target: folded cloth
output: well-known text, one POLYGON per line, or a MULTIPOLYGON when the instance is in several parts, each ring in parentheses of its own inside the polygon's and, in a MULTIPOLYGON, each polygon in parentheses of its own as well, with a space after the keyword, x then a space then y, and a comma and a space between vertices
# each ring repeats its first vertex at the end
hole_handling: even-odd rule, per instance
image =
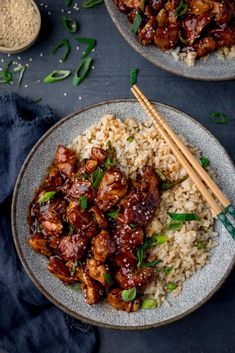
POLYGON ((11 230, 10 215, 11 195, 18 172, 28 152, 38 139, 56 120, 54 114, 48 106, 43 106, 33 103, 29 99, 21 97, 16 94, 6 94, 0 97, 0 348, 9 353, 91 353, 96 351, 96 337, 94 328, 75 319, 65 314, 52 304, 38 291, 24 271, 15 250, 11 230))

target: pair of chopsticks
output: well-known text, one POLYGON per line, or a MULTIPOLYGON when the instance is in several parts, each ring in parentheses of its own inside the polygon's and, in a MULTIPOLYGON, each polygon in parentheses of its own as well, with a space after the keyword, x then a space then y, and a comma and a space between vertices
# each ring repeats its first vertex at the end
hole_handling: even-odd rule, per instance
POLYGON ((198 160, 193 156, 189 150, 157 111, 151 103, 144 95, 137 85, 133 85, 131 90, 145 111, 157 127, 159 132, 177 158, 180 163, 185 169, 196 186, 215 214, 225 227, 235 241, 235 229, 232 224, 226 216, 225 212, 228 212, 235 220, 235 210, 230 202, 211 178, 203 168, 198 160), (223 209, 219 206, 209 191, 208 192, 208 187, 215 197, 219 200, 223 207, 223 209))

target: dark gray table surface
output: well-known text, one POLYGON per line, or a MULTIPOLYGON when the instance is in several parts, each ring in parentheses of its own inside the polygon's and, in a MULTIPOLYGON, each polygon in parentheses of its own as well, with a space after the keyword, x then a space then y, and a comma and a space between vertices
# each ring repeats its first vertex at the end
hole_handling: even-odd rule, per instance
MULTIPOLYGON (((17 87, 16 77, 12 86, 0 85, 0 92, 7 91, 16 91, 33 99, 42 98, 42 104, 49 104, 60 118, 85 106, 100 101, 117 98, 132 98, 129 82, 129 74, 131 67, 139 68, 139 75, 138 84, 149 98, 177 107, 195 118, 210 130, 227 150, 233 160, 235 160, 235 82, 230 81, 222 82, 204 82, 185 79, 160 70, 144 59, 131 48, 117 30, 108 14, 104 4, 90 10, 82 9, 75 11, 72 7, 72 15, 77 18, 79 25, 78 35, 82 37, 92 37, 97 39, 96 51, 91 54, 94 59, 94 69, 89 74, 86 80, 78 87, 72 87, 71 78, 51 86, 38 81, 53 70, 59 68, 74 69, 80 62, 82 49, 76 50, 75 35, 67 34, 63 27, 61 20, 62 13, 61 8, 67 10, 63 4, 63 0, 43 0, 38 2, 42 15, 42 31, 36 44, 26 52, 9 57, 4 54, 0 54, 0 68, 10 59, 23 64, 28 63, 29 65, 20 88, 17 87), (73 44, 73 50, 67 62, 63 64, 59 63, 58 56, 49 55, 52 48, 61 38, 69 38, 73 44), (229 117, 228 125, 218 125, 210 122, 209 113, 220 110, 229 117), (49 7, 40 6, 43 2, 49 7)), ((189 316, 170 325, 150 330, 126 332, 99 328, 99 349, 97 353, 229 353, 235 352, 235 275, 233 272, 223 286, 205 305, 189 316)))

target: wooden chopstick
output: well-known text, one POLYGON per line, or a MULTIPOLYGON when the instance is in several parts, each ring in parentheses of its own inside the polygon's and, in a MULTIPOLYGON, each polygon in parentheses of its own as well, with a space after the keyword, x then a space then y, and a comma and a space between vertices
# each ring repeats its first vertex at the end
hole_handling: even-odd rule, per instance
MULTIPOLYGON (((199 164, 196 159, 178 137, 171 129, 160 115, 135 84, 131 89, 133 93, 146 112, 150 117, 157 127, 161 135, 167 143, 181 164, 186 170, 188 174, 191 178, 204 198, 208 203, 216 215, 221 221, 232 236, 235 240, 235 229, 229 221, 221 208, 217 204, 205 185, 197 174, 197 166, 201 164, 199 164), (195 169, 190 165, 191 162, 195 169), (185 152, 187 154, 182 154, 185 152), (180 144, 178 145, 179 140, 180 144), (193 160, 193 163, 190 161, 193 160)), ((231 205, 227 198, 225 197, 214 182, 212 183, 217 187, 213 187, 212 193, 219 191, 219 197, 223 196, 223 201, 227 211, 231 205)), ((202 179, 205 173, 201 173, 200 175, 202 179)), ((208 176, 207 181, 213 180, 208 176)))

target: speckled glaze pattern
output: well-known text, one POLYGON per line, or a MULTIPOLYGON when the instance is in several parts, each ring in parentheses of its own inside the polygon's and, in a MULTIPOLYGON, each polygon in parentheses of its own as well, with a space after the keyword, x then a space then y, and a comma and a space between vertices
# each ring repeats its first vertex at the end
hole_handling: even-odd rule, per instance
MULTIPOLYGON (((120 329, 141 329, 159 326, 176 320, 186 315, 194 310, 207 300, 220 286, 228 275, 233 266, 235 258, 235 242, 220 223, 216 221, 216 229, 219 234, 219 246, 212 250, 211 261, 202 269, 185 282, 182 293, 176 298, 169 297, 170 307, 162 306, 153 310, 142 310, 135 313, 120 312, 104 303, 92 306, 87 305, 82 293, 69 289, 47 271, 47 259, 43 256, 36 254, 27 244, 28 233, 27 214, 28 206, 33 197, 35 191, 46 172, 47 168, 51 162, 58 144, 67 144, 92 124, 96 123, 104 114, 113 114, 123 119, 127 117, 133 117, 139 121, 148 119, 140 106, 136 101, 128 100, 118 100, 101 103, 87 108, 63 119, 50 129, 38 142, 28 156, 20 172, 15 188, 12 206, 12 223, 14 239, 17 251, 25 269, 33 281, 49 300, 66 312, 74 316, 92 324, 120 329)), ((229 199, 232 200, 235 194, 235 172, 234 167, 226 152, 218 142, 205 128, 185 114, 171 107, 160 104, 156 104, 157 109, 166 119, 175 131, 184 135, 192 145, 197 145, 210 160, 211 166, 218 178, 218 183, 229 199)))
POLYGON ((132 26, 125 14, 119 12, 113 0, 104 0, 108 11, 114 23, 122 35, 131 46, 141 55, 152 63, 165 70, 180 76, 198 80, 211 80, 215 81, 220 80, 228 80, 235 79, 235 58, 231 59, 226 59, 221 58, 215 53, 213 53, 206 58, 198 61, 193 67, 189 67, 186 63, 180 60, 176 61, 171 54, 162 51, 154 45, 144 46, 141 45, 132 31, 132 26))

